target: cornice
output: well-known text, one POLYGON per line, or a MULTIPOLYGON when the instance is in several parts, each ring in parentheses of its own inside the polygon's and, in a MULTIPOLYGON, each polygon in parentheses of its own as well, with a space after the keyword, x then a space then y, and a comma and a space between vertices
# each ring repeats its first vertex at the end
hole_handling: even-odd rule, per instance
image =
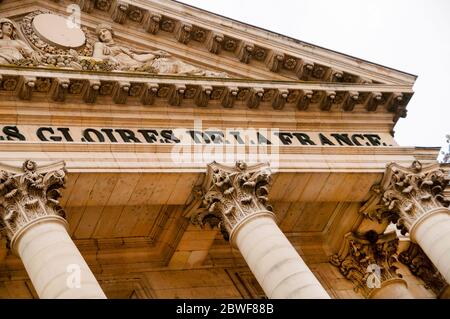
POLYGON ((164 76, 141 74, 94 72, 41 68, 0 66, 0 93, 12 94, 23 100, 32 100, 36 96, 57 102, 64 102, 68 96, 84 103, 91 104, 96 103, 98 97, 112 98, 112 103, 122 105, 132 101, 145 105, 152 105, 157 100, 162 100, 172 106, 181 106, 185 100, 200 107, 207 107, 209 102, 221 104, 223 108, 233 108, 235 104, 246 105, 248 109, 258 109, 260 105, 268 104, 275 110, 281 110, 287 105, 294 105, 297 110, 304 111, 314 108, 327 113, 333 110, 350 112, 361 106, 368 112, 381 111, 392 114, 394 123, 401 117, 406 117, 406 106, 413 93, 407 85, 320 83, 280 81, 263 81, 243 79, 235 79, 164 76))

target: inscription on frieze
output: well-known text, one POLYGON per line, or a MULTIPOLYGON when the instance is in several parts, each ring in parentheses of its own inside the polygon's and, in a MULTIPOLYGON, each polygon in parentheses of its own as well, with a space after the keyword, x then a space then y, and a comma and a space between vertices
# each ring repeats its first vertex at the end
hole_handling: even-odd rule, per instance
POLYGON ((200 129, 178 128, 151 128, 147 127, 137 128, 105 127, 72 127, 62 126, 0 125, 0 143, 21 142, 68 143, 104 143, 108 144, 121 143, 156 144, 175 144, 226 145, 231 144, 235 145, 300 146, 364 147, 387 147, 396 145, 389 135, 379 133, 353 132, 288 131, 268 128, 248 129, 231 128, 227 129, 200 129))

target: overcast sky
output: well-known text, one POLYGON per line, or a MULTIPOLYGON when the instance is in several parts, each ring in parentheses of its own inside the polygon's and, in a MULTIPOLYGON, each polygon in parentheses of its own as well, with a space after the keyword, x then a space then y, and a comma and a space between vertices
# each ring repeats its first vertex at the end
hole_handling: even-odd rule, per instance
POLYGON ((414 87, 415 94, 408 105, 408 116, 404 119, 400 119, 395 128, 395 139, 401 146, 442 146, 445 141, 445 135, 450 133, 450 0, 444 0, 307 0, 178 0, 181 2, 298 39, 307 42, 406 72, 419 75, 414 87))

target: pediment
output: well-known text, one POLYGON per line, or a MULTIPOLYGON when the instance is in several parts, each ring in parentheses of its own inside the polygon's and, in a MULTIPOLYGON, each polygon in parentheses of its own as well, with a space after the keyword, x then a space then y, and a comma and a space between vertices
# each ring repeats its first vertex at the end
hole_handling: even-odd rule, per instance
POLYGON ((67 98, 89 104, 96 103, 98 96, 104 103, 152 105, 164 100, 170 106, 180 106, 186 101, 201 107, 220 105, 225 108, 242 107, 250 109, 269 107, 276 111, 287 109, 303 112, 335 112, 339 117, 342 112, 353 112, 367 118, 376 113, 388 113, 387 122, 390 131, 400 117, 406 117, 406 107, 412 95, 415 76, 308 44, 206 12, 174 1, 162 0, 145 1, 105 0, 81 0, 27 1, 12 0, 0 2, 1 17, 3 22, 11 21, 15 34, 7 30, 8 35, 2 34, 0 41, 0 94, 17 96, 23 100, 31 100, 35 96, 61 102, 67 98))
MULTIPOLYGON (((351 57, 247 25, 195 8, 173 1, 82 0, 68 1, 29 1, 27 6, 21 1, 5 1, 1 4, 3 17, 9 17, 19 24, 25 38, 34 48, 51 54, 53 46, 60 52, 64 47, 38 32, 32 22, 38 12, 47 12, 66 17, 73 16, 70 5, 77 5, 80 9, 80 24, 87 41, 84 46, 75 50, 81 56, 93 57, 95 44, 100 42, 96 30, 100 24, 109 24, 114 34, 114 40, 117 47, 144 52, 154 53, 163 52, 158 63, 147 65, 136 63, 133 71, 166 74, 181 69, 180 75, 244 78, 258 80, 281 80, 309 82, 330 82, 364 84, 395 84, 412 85, 415 76, 351 57), (165 54, 170 56, 171 62, 176 61, 179 65, 161 67, 165 54)), ((108 61, 95 62, 82 60, 82 68, 95 68, 106 71, 122 71, 123 67, 115 67, 108 61)), ((48 61, 58 66, 72 61, 53 61, 48 61)), ((143 53, 135 59, 146 61, 143 53)), ((123 55, 123 63, 127 58, 132 65, 132 60, 123 55)), ((70 53, 67 46, 64 53, 70 53)))

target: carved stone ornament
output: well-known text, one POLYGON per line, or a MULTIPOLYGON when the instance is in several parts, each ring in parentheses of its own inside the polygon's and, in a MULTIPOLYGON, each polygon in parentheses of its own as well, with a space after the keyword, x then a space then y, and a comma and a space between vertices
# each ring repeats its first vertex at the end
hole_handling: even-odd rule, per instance
POLYGON ((92 56, 93 50, 93 42, 94 38, 90 37, 87 28, 74 25, 71 28, 67 27, 73 32, 78 31, 79 42, 74 47, 58 44, 46 38, 38 32, 39 28, 36 28, 36 22, 44 26, 46 21, 39 21, 40 18, 53 18, 58 20, 65 20, 65 17, 58 15, 46 10, 37 10, 24 17, 20 23, 22 32, 28 42, 33 48, 36 51, 40 54, 42 59, 41 64, 46 65, 52 65, 58 67, 68 67, 77 68, 77 66, 70 62, 77 63, 77 56, 92 56), (84 43, 82 42, 84 36, 84 43))
POLYGON ((433 264, 418 245, 411 242, 408 249, 402 252, 399 256, 399 261, 407 266, 411 272, 413 274, 423 280, 426 288, 430 289, 438 296, 442 294, 448 285, 445 280, 433 264))
POLYGON ((171 74, 197 76, 228 77, 225 73, 211 71, 203 69, 174 58, 170 56, 167 52, 161 51, 150 51, 140 50, 117 44, 113 39, 114 33, 111 26, 107 24, 101 24, 97 26, 96 32, 99 40, 94 45, 93 58, 99 61, 107 61, 116 66, 115 69, 122 71, 135 71, 162 74, 171 74))
POLYGON ((17 232, 25 226, 37 219, 46 216, 59 216, 64 218, 65 214, 58 200, 61 196, 60 189, 64 187, 66 176, 65 164, 63 162, 43 167, 38 168, 35 162, 27 159, 20 170, 12 167, 0 167, 0 225, 2 234, 6 236, 10 242, 17 232))
POLYGON ((37 10, 24 17, 20 23, 21 29, 20 31, 14 22, 5 18, 0 18, 0 64, 34 67, 38 66, 64 68, 91 71, 102 71, 109 72, 114 71, 137 72, 156 74, 166 74, 192 76, 221 77, 229 77, 226 73, 207 70, 184 62, 175 58, 163 51, 152 51, 137 49, 129 46, 116 43, 113 39, 114 32, 109 24, 100 24, 93 32, 84 27, 75 24, 65 17, 45 10, 37 10), (59 32, 54 32, 48 25, 57 25, 59 32))
POLYGON ((444 195, 444 191, 449 182, 448 174, 438 163, 424 168, 420 162, 414 161, 410 168, 402 167, 394 163, 388 164, 385 174, 381 183, 371 188, 374 194, 370 200, 362 207, 361 211, 367 216, 380 222, 396 222, 398 227, 404 235, 411 230, 412 225, 425 214, 434 209, 442 207, 447 207, 449 203, 448 199, 444 195))
POLYGON ((271 213, 272 208, 268 203, 268 198, 269 185, 271 178, 271 173, 268 164, 259 164, 252 166, 248 166, 243 161, 238 161, 234 167, 225 166, 214 162, 208 165, 207 175, 202 189, 201 206, 199 211, 192 215, 191 222, 202 226, 206 223, 219 227, 227 241, 231 235, 234 229, 245 219, 254 214, 261 213, 271 213))
POLYGON ((339 268, 342 275, 353 283, 355 292, 361 292, 364 296, 368 297, 373 290, 380 287, 383 282, 388 280, 402 278, 397 272, 397 268, 394 264, 397 260, 398 239, 395 232, 379 235, 374 231, 371 230, 363 234, 349 233, 345 236, 345 241, 339 253, 334 255, 330 259, 330 263, 339 268))

